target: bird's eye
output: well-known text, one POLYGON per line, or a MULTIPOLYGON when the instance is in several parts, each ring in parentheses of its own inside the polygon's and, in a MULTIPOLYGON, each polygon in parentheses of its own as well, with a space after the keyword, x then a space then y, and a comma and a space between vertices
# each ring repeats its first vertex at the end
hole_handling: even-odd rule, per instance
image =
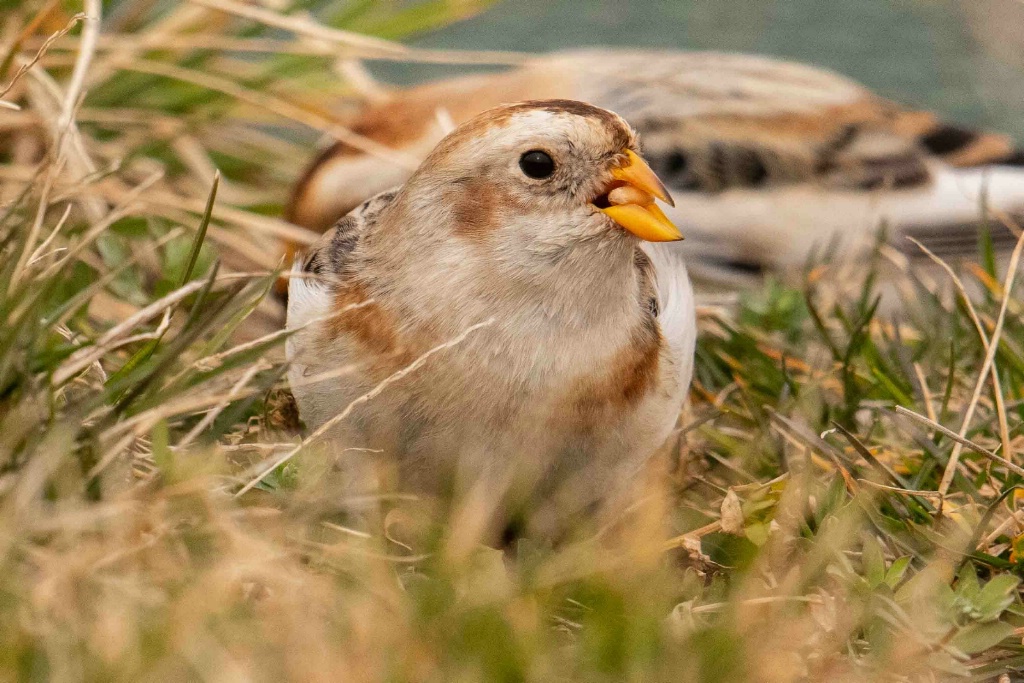
POLYGON ((547 153, 537 150, 525 152, 520 159, 519 165, 524 174, 531 178, 538 179, 546 178, 552 175, 555 169, 555 165, 553 160, 547 153))

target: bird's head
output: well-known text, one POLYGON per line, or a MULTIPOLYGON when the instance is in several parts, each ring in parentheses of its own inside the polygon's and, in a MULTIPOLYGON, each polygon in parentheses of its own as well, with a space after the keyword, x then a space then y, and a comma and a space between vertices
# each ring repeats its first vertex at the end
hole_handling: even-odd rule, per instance
POLYGON ((483 112, 456 129, 437 146, 407 184, 403 192, 406 206, 425 211, 433 209, 438 219, 424 229, 433 230, 444 224, 461 236, 488 242, 500 248, 522 247, 533 250, 544 245, 567 247, 579 240, 594 241, 632 236, 646 241, 674 241, 683 237, 655 203, 659 199, 671 204, 672 200, 662 183, 639 155, 636 135, 619 115, 584 103, 566 100, 541 100, 503 106, 483 112))

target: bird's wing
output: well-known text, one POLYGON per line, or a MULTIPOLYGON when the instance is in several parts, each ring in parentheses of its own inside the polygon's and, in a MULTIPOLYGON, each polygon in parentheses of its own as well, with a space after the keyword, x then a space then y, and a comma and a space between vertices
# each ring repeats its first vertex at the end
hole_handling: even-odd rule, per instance
POLYGON ((578 97, 618 112, 639 131, 647 160, 671 188, 714 193, 733 188, 767 188, 807 182, 834 189, 864 190, 919 187, 931 181, 930 162, 941 161, 958 168, 1001 163, 1024 165, 1024 156, 1007 136, 976 132, 942 123, 930 113, 907 109, 875 95, 857 83, 827 70, 755 55, 669 51, 649 52, 595 50, 558 53, 531 67, 572 73, 578 97))
POLYGON ((352 277, 351 257, 366 230, 393 201, 398 193, 397 188, 380 193, 369 199, 336 222, 309 251, 293 263, 293 277, 289 280, 287 325, 289 329, 297 329, 330 314, 333 299, 331 294, 352 277))
POLYGON ((692 287, 683 258, 685 253, 677 244, 643 242, 641 247, 649 259, 653 272, 658 308, 657 317, 662 335, 669 345, 677 362, 679 386, 688 388, 692 373, 697 328, 692 287))

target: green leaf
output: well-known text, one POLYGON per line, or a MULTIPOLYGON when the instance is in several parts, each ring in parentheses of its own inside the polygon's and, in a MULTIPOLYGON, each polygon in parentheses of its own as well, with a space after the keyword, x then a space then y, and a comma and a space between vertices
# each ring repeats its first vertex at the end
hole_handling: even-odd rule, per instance
POLYGON ((723 566, 741 568, 749 566, 757 555, 758 548, 748 538, 722 533, 711 533, 702 538, 702 551, 715 562, 723 566))
POLYGON ((865 535, 862 550, 862 558, 864 575, 868 582, 869 586, 873 588, 879 586, 885 580, 886 570, 884 557, 882 549, 876 538, 872 535, 865 535))
POLYGON ((200 224, 193 241, 191 252, 185 269, 179 283, 179 287, 183 286, 188 283, 191 277, 205 239, 211 219, 220 181, 220 172, 216 171, 200 224))
POLYGON ((991 623, 973 624, 961 629, 951 641, 951 645, 962 652, 971 655, 985 651, 997 645, 1005 639, 1013 635, 1015 629, 1011 625, 1001 622, 989 622, 991 623))
POLYGON ((768 540, 770 535, 770 523, 764 522, 756 522, 746 526, 744 530, 745 537, 755 545, 762 548, 768 540))
POLYGON ((1022 580, 1018 577, 1010 574, 1003 574, 995 577, 986 584, 974 601, 975 607, 979 615, 979 619, 983 621, 990 621, 998 618, 1001 613, 1014 602, 1016 590, 1022 580))
POLYGON ((972 564, 967 563, 959 573, 956 588, 957 597, 972 602, 981 594, 981 587, 975 570, 972 564))
POLYGON ((897 586, 902 580, 910 564, 911 556, 903 556, 895 560, 890 567, 886 574, 884 581, 889 587, 895 590, 897 586))

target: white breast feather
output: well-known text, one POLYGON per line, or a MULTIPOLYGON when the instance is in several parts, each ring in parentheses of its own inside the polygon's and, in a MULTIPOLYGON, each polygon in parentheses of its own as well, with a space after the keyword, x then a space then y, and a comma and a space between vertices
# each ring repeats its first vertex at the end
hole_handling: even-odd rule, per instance
MULTIPOLYGON (((301 258, 293 264, 292 270, 293 276, 289 282, 286 327, 290 330, 298 330, 309 325, 312 321, 324 318, 330 314, 332 309, 332 301, 327 287, 315 280, 301 275, 310 275, 303 272, 301 258)), ((294 335, 286 341, 286 356, 289 361, 295 361, 299 352, 299 345, 294 335)))

